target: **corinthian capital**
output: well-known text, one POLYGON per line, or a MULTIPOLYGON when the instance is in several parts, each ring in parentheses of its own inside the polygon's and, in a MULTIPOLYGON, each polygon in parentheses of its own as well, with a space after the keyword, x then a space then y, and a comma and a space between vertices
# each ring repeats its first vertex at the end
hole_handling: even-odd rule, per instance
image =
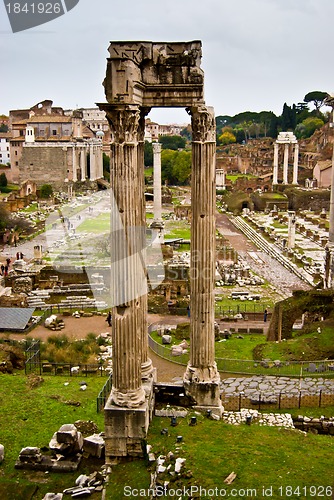
POLYGON ((139 138, 138 137, 139 127, 141 115, 139 106, 124 107, 118 106, 107 106, 103 109, 106 111, 106 116, 112 133, 113 141, 117 143, 132 142, 137 142, 139 138))
POLYGON ((216 142, 216 128, 213 107, 200 106, 189 108, 188 112, 192 117, 192 133, 193 141, 208 142, 216 142))

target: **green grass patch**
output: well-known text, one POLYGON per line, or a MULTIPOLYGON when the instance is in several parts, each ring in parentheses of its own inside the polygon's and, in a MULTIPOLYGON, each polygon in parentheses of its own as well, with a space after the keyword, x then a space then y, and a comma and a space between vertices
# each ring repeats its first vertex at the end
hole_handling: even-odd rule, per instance
POLYGON ((266 337, 262 334, 249 334, 235 333, 227 340, 222 342, 218 341, 215 343, 215 347, 216 357, 219 358, 253 360, 253 352, 254 348, 258 346, 266 343, 266 337), (243 338, 237 338, 240 334, 243 338))
POLYGON ((187 221, 166 221, 165 226, 165 239, 181 238, 189 240, 191 236, 191 232, 190 225, 187 221))
POLYGON ((100 233, 104 233, 110 231, 110 213, 103 213, 95 217, 85 219, 77 228, 77 232, 100 233))
POLYGON ((17 372, 12 375, 0 374, 1 393, 0 398, 1 411, 0 416, 0 442, 5 446, 5 460, 0 466, 0 492, 4 499, 26 500, 30 498, 28 492, 32 489, 32 485, 38 485, 38 500, 50 491, 56 492, 74 485, 75 480, 79 473, 55 474, 35 473, 28 471, 22 471, 14 469, 14 465, 22 448, 28 446, 35 446, 40 447, 47 446, 53 434, 65 423, 73 423, 77 420, 92 420, 98 425, 99 431, 103 431, 103 413, 96 414, 96 398, 105 381, 105 377, 83 377, 87 384, 87 391, 80 391, 81 377, 75 377, 45 376, 41 385, 31 390, 27 384, 27 376, 17 372), (79 402, 81 406, 72 406, 64 403, 71 400, 79 402), (69 382, 68 387, 63 384, 69 382))
MULTIPOLYGON (((177 427, 171 427, 169 418, 154 418, 149 431, 149 441, 156 455, 166 455, 170 451, 186 460, 184 467, 189 473, 190 479, 184 478, 182 482, 185 486, 197 485, 207 489, 222 488, 226 489, 226 497, 235 495, 235 491, 253 487, 257 493, 248 494, 248 498, 262 498, 262 487, 273 487, 273 499, 287 498, 285 487, 290 485, 294 489, 298 487, 308 487, 316 485, 332 486, 332 456, 334 449, 334 440, 328 437, 310 434, 306 435, 296 431, 273 427, 262 427, 257 424, 234 426, 197 416, 197 426, 189 426, 189 419, 179 419, 177 427), (233 470, 237 476, 232 485, 225 485, 224 480, 233 470), (179 434, 183 436, 182 445, 176 444, 176 438, 179 434), (160 434, 162 428, 168 428, 168 436, 160 434)), ((311 498, 308 494, 298 497, 305 499, 311 498)), ((217 495, 212 495, 208 498, 221 498, 217 495)), ((235 498, 241 498, 246 494, 241 494, 235 498)))

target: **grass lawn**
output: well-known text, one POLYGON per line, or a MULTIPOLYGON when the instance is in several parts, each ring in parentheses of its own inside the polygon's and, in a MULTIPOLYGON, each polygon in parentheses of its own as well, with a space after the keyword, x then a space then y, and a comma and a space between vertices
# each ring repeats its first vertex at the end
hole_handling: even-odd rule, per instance
POLYGON ((215 342, 215 347, 216 357, 220 358, 253 360, 253 349, 260 344, 266 344, 266 339, 265 335, 257 334, 245 334, 241 335, 244 339, 237 338, 239 334, 235 334, 226 341, 219 341, 215 342))
POLYGON ((101 213, 96 217, 88 218, 83 221, 77 228, 77 232, 100 233, 105 233, 110 231, 110 213, 101 213))
MULTIPOLYGON (((299 432, 272 427, 262 427, 257 424, 233 426, 197 415, 197 426, 189 426, 190 415, 185 419, 178 418, 176 427, 170 427, 170 418, 153 417, 147 440, 156 456, 165 455, 171 450, 177 457, 186 458, 184 469, 187 477, 165 476, 171 483, 170 487, 197 486, 204 488, 225 487, 227 492, 248 488, 257 489, 258 494, 247 498, 261 498, 261 487, 273 487, 272 499, 286 498, 290 495, 280 494, 279 487, 289 487, 332 486, 332 460, 334 449, 333 437, 309 434, 305 435, 299 432), (223 481, 233 471, 238 475, 231 486, 226 485, 223 481), (184 436, 181 444, 175 442, 178 435, 184 436), (168 428, 168 435, 161 435, 162 428, 168 428)), ((0 493, 4 500, 42 500, 46 492, 59 492, 72 485, 79 474, 88 473, 101 467, 102 461, 90 465, 84 459, 77 472, 62 474, 15 470, 14 465, 22 446, 47 446, 53 433, 64 423, 73 423, 79 419, 94 421, 98 425, 99 431, 103 431, 103 413, 96 414, 96 397, 105 380, 101 377, 87 377, 88 387, 84 392, 79 390, 80 377, 70 378, 55 376, 44 377, 44 381, 38 388, 30 389, 27 385, 25 376, 17 372, 13 375, 0 375, 1 387, 0 441, 5 447, 5 460, 0 466, 0 493), (68 400, 80 401, 80 406, 69 406, 64 403, 68 400), (64 382, 69 382, 69 386, 64 386, 64 382)), ((116 500, 125 499, 124 486, 147 490, 151 481, 145 460, 135 460, 113 466, 106 498, 116 500)), ((309 408, 305 411, 309 416, 332 415, 328 408, 309 408)), ((313 496, 308 494, 297 497, 306 500, 313 496)), ((91 496, 92 500, 100 499, 100 494, 91 496)), ((305 414, 302 409, 295 412, 305 414)), ((219 498, 212 494, 209 498, 219 498)))
MULTIPOLYGON (((251 426, 244 425, 234 426, 197 416, 198 425, 189 427, 189 419, 177 419, 179 423, 176 427, 170 427, 170 419, 155 417, 150 428, 148 441, 156 455, 166 455, 170 451, 187 460, 184 466, 190 477, 177 481, 171 485, 201 486, 203 488, 225 488, 228 496, 243 498, 245 494, 236 495, 235 491, 248 488, 256 489, 257 494, 249 494, 246 498, 262 498, 262 487, 273 488, 272 499, 289 498, 284 487, 291 487, 332 486, 332 458, 334 450, 334 441, 332 437, 309 434, 305 436, 301 432, 273 427, 262 427, 255 424, 251 426), (230 486, 224 484, 224 480, 233 470, 237 476, 235 480, 230 486), (176 438, 179 434, 183 436, 182 445, 176 444, 176 438), (168 428, 168 435, 160 435, 163 428, 168 428)), ((308 491, 306 495, 301 494, 298 498, 308 499, 312 497, 308 491)), ((167 474, 162 478, 171 480, 171 476, 167 474)), ((207 498, 221 498, 213 495, 207 498)))
POLYGON ((263 358, 275 359, 312 361, 313 360, 321 360, 326 358, 333 359, 334 355, 334 331, 332 326, 321 327, 321 334, 317 333, 316 329, 311 332, 302 334, 301 331, 295 332, 292 339, 285 340, 279 343, 271 342, 261 346, 261 354, 263 358))
POLYGON ((190 225, 187 221, 181 220, 183 221, 166 221, 165 224, 165 239, 182 238, 188 240, 190 239, 191 235, 190 225))
MULTIPOLYGON (((32 498, 39 500, 49 491, 57 492, 74 485, 75 480, 79 473, 68 473, 64 474, 22 471, 14 469, 14 465, 22 448, 28 446, 35 446, 40 447, 47 446, 53 434, 65 423, 73 423, 77 420, 93 420, 98 426, 99 432, 103 431, 103 413, 96 414, 96 398, 105 381, 105 377, 83 377, 88 384, 86 391, 80 391, 79 387, 83 378, 77 378, 53 376, 45 376, 44 381, 38 388, 30 389, 27 384, 27 377, 18 372, 13 375, 0 374, 1 393, 0 398, 1 411, 0 416, 0 442, 5 448, 5 460, 0 466, 0 494, 3 499, 14 500, 27 500, 31 498, 28 494, 34 484, 38 485, 38 494, 32 498), (72 406, 64 403, 70 400, 80 402, 80 406, 72 406), (64 382, 69 382, 69 386, 64 386, 64 382)), ((88 466, 83 468, 88 470, 88 466)))

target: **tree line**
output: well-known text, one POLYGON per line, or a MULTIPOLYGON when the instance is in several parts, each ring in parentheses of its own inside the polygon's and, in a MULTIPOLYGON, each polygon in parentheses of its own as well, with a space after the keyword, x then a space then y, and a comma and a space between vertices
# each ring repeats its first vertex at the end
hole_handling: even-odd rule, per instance
POLYGON ((329 113, 322 113, 321 108, 326 105, 325 100, 328 95, 328 92, 318 91, 312 91, 305 95, 303 101, 290 106, 286 103, 284 103, 281 115, 277 116, 271 111, 252 112, 248 111, 240 113, 234 116, 222 115, 216 117, 217 139, 217 144, 224 145, 235 143, 245 143, 251 138, 269 137, 276 138, 280 131, 293 131, 298 139, 308 138, 318 129, 322 127, 329 119, 329 113), (308 107, 313 104, 314 110, 308 107))

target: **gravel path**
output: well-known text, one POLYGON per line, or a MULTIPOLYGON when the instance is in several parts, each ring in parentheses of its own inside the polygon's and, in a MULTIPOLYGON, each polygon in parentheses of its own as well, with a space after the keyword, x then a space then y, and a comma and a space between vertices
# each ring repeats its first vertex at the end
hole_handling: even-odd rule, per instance
POLYGON ((252 243, 247 239, 245 235, 236 228, 229 219, 225 213, 216 213, 216 224, 217 228, 231 244, 231 245, 249 265, 254 272, 265 279, 274 286, 281 295, 285 298, 291 296, 294 290, 309 290, 311 287, 284 267, 278 262, 267 254, 261 251, 252 243), (256 260, 252 257, 252 253, 256 254, 258 258, 256 260))

